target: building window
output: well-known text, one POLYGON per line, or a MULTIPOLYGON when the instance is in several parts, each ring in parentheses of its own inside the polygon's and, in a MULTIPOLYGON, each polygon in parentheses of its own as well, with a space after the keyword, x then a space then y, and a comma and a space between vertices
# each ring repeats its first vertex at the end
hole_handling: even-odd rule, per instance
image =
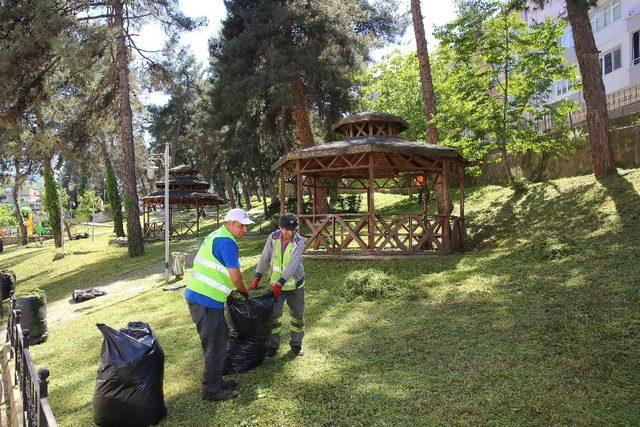
POLYGON ((632 58, 631 65, 634 66, 639 64, 640 62, 640 31, 637 31, 633 33, 632 38, 632 58))
POLYGON ((606 6, 598 9, 590 18, 591 22, 592 31, 595 33, 606 27, 617 20, 621 18, 621 5, 620 0, 617 0, 612 2, 606 6))
POLYGON ((605 75, 610 73, 620 68, 621 68, 621 48, 616 49, 600 57, 600 65, 602 74, 605 75))
POLYGON ((574 46, 573 41, 573 37, 571 28, 568 24, 565 29, 565 31, 561 37, 560 36, 559 43, 560 45, 566 48, 570 48, 574 46))
POLYGON ((556 98, 561 96, 569 92, 570 88, 569 80, 567 79, 563 79, 565 80, 561 80, 553 82, 551 86, 551 96, 552 98, 556 98))

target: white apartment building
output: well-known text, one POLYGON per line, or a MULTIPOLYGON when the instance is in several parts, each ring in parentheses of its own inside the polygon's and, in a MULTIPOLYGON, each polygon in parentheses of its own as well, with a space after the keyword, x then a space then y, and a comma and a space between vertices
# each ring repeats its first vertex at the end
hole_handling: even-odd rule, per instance
MULTIPOLYGON (((600 52, 600 60, 605 89, 608 99, 610 112, 622 104, 625 107, 640 100, 640 0, 600 0, 598 6, 590 11, 591 22, 596 44, 600 52)), ((523 18, 530 23, 542 21, 545 17, 554 16, 566 17, 566 5, 564 0, 554 0, 541 10, 531 8, 523 13, 523 18)), ((567 98, 573 99, 583 104, 582 92, 571 88, 568 80, 553 82, 549 102, 567 98)), ((578 65, 573 43, 573 39, 570 26, 567 21, 566 31, 560 41, 562 45, 566 47, 565 55, 569 63, 578 65)))

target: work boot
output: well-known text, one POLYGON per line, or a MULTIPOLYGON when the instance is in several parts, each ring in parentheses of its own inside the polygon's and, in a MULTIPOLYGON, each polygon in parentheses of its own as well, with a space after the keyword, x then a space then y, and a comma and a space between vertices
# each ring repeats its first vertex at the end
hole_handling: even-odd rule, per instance
POLYGON ((278 348, 270 347, 269 347, 265 355, 265 357, 270 358, 270 357, 274 357, 276 355, 278 348))
POLYGON ((292 353, 296 356, 300 356, 304 355, 304 353, 300 345, 292 345, 291 348, 292 353))
POLYGON ((212 394, 204 392, 202 393, 202 397, 204 400, 217 401, 222 401, 231 399, 235 398, 240 394, 234 390, 229 390, 221 389, 217 392, 212 394))
POLYGON ((223 381, 221 388, 223 390, 231 390, 236 388, 238 384, 237 381, 233 380, 226 380, 228 381, 223 381))

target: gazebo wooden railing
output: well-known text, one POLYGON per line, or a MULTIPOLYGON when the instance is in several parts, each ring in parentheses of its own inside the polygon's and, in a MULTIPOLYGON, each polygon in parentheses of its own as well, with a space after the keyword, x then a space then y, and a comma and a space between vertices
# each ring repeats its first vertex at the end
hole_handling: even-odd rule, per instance
POLYGON ((404 214, 386 213, 370 213, 345 214, 333 213, 322 215, 300 215, 301 232, 306 239, 306 254, 317 256, 323 255, 329 257, 338 256, 342 258, 351 254, 361 259, 367 255, 378 258, 382 255, 405 256, 424 255, 426 251, 435 254, 442 252, 448 253, 454 249, 460 250, 463 242, 464 222, 460 217, 451 215, 429 215, 413 213, 404 214), (372 232, 368 229, 371 223, 374 228, 372 232))
MULTIPOLYGON (((170 236, 177 236, 198 235, 199 231, 199 217, 195 220, 172 221, 169 232, 170 236)), ((145 237, 153 239, 159 239, 164 237, 164 221, 158 221, 156 222, 151 222, 145 223, 143 233, 145 237)))

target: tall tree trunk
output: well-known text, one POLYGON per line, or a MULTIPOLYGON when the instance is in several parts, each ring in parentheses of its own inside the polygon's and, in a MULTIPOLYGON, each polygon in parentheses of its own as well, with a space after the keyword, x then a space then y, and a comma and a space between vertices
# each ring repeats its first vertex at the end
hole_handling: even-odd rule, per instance
POLYGON ((177 121, 174 139, 172 140, 171 147, 172 156, 170 156, 170 164, 173 168, 177 165, 178 159, 178 145, 179 139, 182 134, 183 125, 184 121, 184 109, 180 108, 177 115, 177 121))
POLYGON ((278 197, 278 193, 276 189, 276 187, 273 176, 272 174, 268 173, 267 176, 267 182, 268 184, 271 203, 275 203, 279 200, 278 197))
MULTIPOLYGON (((500 147, 500 152, 506 172, 509 184, 512 188, 515 187, 515 180, 512 173, 510 160, 506 149, 507 143, 508 109, 509 91, 509 70, 508 66, 509 62, 509 30, 508 25, 505 25, 505 53, 503 73, 503 106, 502 139, 500 147)), ((507 24, 508 16, 506 10, 503 14, 505 20, 505 24, 507 24)))
POLYGON ((113 230, 117 237, 124 237, 125 235, 123 224, 122 209, 122 204, 118 187, 117 181, 109 155, 106 143, 103 138, 98 138, 98 141, 105 168, 106 183, 106 187, 105 191, 106 195, 106 201, 110 204, 114 219, 114 228, 113 230))
MULTIPOLYGON (((313 135, 311 129, 309 108, 306 100, 304 88, 300 76, 296 75, 292 82, 292 89, 295 96, 296 102, 293 108, 293 116, 296 126, 296 135, 302 148, 308 148, 314 146, 313 135)), ((316 193, 317 198, 316 203, 317 213, 324 214, 329 212, 329 206, 327 202, 327 196, 326 187, 323 179, 317 179, 316 182, 318 186, 316 193)))
POLYGON ((280 136, 285 156, 289 151, 290 151, 291 147, 288 130, 289 126, 290 114, 289 108, 283 106, 281 110, 281 117, 279 129, 280 136))
POLYGON ((139 203, 136 185, 135 149, 133 135, 132 112, 130 102, 129 61, 129 51, 126 45, 123 10, 123 4, 121 0, 113 0, 114 24, 118 32, 116 41, 117 49, 118 88, 120 141, 123 152, 123 187, 125 195, 124 203, 127 214, 128 254, 132 257, 144 254, 144 245, 142 229, 140 221, 140 214, 139 203))
POLYGON ((225 189, 227 196, 228 203, 230 204, 231 208, 236 208, 237 206, 235 199, 235 195, 234 193, 232 180, 227 167, 222 158, 221 161, 221 167, 220 167, 223 177, 225 189))
POLYGON ((262 199, 263 209, 265 217, 266 217, 268 208, 267 207, 266 197, 264 173, 261 169, 258 176, 258 180, 260 195, 262 199))
POLYGON ((241 190, 242 194, 245 204, 245 209, 247 210, 251 210, 252 208, 251 201, 251 197, 247 184, 245 177, 241 174, 239 176, 241 190))
POLYGON ((62 239, 60 200, 57 185, 55 181, 54 173, 51 164, 51 156, 45 155, 43 159, 44 173, 44 185, 45 193, 44 206, 48 216, 48 221, 54 236, 54 243, 55 247, 61 247, 62 239))
POLYGON ((432 122, 436 112, 435 94, 433 85, 427 44, 423 22, 420 0, 411 0, 411 10, 416 41, 420 76, 422 86, 424 106, 425 117, 427 128, 427 141, 432 144, 438 145, 438 133, 436 124, 432 122))
MULTIPOLYGON (((420 0, 411 0, 411 10, 417 49, 417 53, 419 64, 420 77, 422 86, 425 117, 427 128, 427 141, 432 144, 438 145, 438 135, 437 126, 433 119, 437 113, 435 99, 435 94, 433 85, 427 44, 421 10, 420 0)), ((453 208, 450 198, 445 195, 449 192, 442 189, 443 181, 440 176, 435 183, 435 190, 439 214, 450 214, 453 208)))
POLYGON ((606 95, 599 62, 599 54, 593 34, 588 13, 588 7, 587 2, 580 0, 566 0, 568 18, 573 34, 574 44, 582 81, 583 93, 586 106, 586 119, 592 158, 594 173, 596 177, 616 170, 612 146, 610 139, 606 95))
POLYGON ((21 244, 25 246, 28 242, 27 234, 27 230, 21 210, 20 206, 19 195, 19 189, 22 182, 23 177, 20 173, 20 161, 16 158, 14 158, 14 163, 16 171, 15 176, 14 184, 12 190, 12 194, 14 201, 14 210, 16 218, 20 232, 21 238, 21 244))
POLYGON ((511 162, 506 149, 504 145, 502 145, 499 150, 503 163, 508 180, 509 184, 512 188, 515 187, 515 180, 513 176, 511 165, 511 162))

